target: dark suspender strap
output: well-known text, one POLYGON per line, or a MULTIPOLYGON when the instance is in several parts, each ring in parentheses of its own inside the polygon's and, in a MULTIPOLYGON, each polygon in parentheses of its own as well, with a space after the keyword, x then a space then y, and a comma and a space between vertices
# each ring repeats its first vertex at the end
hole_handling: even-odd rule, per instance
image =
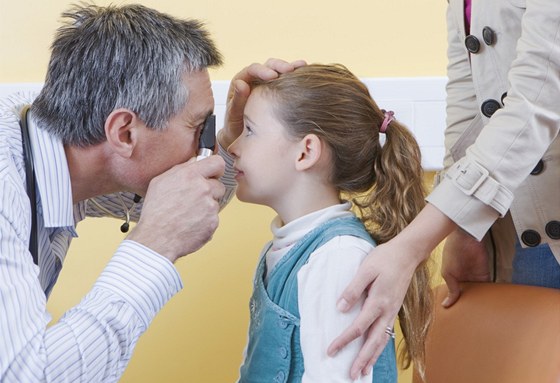
POLYGON ((38 266, 38 249, 37 226, 37 212, 36 189, 36 183, 33 160, 33 156, 28 129, 27 120, 27 116, 30 105, 26 105, 21 112, 20 125, 22 136, 23 155, 24 155, 26 177, 27 193, 30 200, 32 216, 32 226, 30 235, 29 250, 32 255, 34 263, 38 266))

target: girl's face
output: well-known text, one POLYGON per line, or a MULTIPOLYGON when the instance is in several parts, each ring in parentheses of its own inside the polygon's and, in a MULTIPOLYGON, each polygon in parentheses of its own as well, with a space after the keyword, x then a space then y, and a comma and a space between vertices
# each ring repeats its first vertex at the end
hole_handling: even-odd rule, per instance
POLYGON ((291 197, 289 191, 295 176, 295 164, 297 157, 297 140, 290 138, 286 130, 273 112, 273 99, 260 88, 256 88, 251 94, 247 102, 244 113, 244 131, 227 150, 235 157, 234 167, 237 172, 236 178, 238 185, 236 195, 242 201, 265 205, 277 210, 291 197))

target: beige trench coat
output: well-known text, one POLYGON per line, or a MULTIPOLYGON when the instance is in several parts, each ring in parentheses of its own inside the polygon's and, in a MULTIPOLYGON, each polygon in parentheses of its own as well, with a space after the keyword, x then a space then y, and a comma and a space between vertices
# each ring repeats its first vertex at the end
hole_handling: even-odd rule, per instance
MULTIPOLYGON (((560 263, 560 140, 558 136, 560 125, 560 0, 472 0, 472 16, 469 36, 465 31, 463 0, 449 0, 447 16, 448 28, 448 63, 446 151, 443 176, 428 200, 468 232, 479 239, 490 236, 489 228, 498 217, 503 217, 492 227, 492 235, 499 250, 511 256, 514 236, 509 219, 509 210, 522 246, 534 246, 545 242, 549 244, 556 258, 560 263)), ((510 260, 505 260, 503 267, 508 268, 510 260)))

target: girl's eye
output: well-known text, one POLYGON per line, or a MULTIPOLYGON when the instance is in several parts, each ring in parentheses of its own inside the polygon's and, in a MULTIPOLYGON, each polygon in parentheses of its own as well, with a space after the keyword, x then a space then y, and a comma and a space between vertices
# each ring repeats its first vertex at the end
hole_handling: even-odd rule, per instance
POLYGON ((245 126, 245 130, 246 134, 244 135, 248 136, 253 134, 253 131, 250 126, 246 125, 245 126))

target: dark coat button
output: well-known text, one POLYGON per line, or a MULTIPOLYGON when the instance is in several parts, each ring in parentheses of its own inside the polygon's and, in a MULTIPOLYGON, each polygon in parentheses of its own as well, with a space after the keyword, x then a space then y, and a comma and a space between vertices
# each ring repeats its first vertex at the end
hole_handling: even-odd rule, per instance
POLYGON ((539 233, 534 230, 525 230, 521 235, 521 239, 523 243, 527 246, 531 247, 535 247, 539 245, 541 241, 541 238, 539 233))
POLYGON ((483 115, 487 117, 491 117, 497 110, 501 108, 501 106, 499 102, 493 99, 489 99, 489 100, 484 101, 481 106, 481 110, 483 115))
POLYGON ((495 41, 495 37, 496 37, 495 33, 489 26, 483 28, 483 39, 485 43, 489 46, 493 45, 495 41))
POLYGON ((560 239, 560 221, 553 220, 553 221, 548 222, 545 227, 546 234, 552 239, 556 240, 560 239))
POLYGON ((468 35, 465 39, 465 45, 468 51, 472 53, 476 53, 479 51, 480 47, 480 43, 478 39, 474 36, 472 35, 468 35))
POLYGON ((533 175, 537 175, 541 174, 544 169, 544 162, 541 158, 537 164, 533 170, 532 170, 530 174, 533 175))

